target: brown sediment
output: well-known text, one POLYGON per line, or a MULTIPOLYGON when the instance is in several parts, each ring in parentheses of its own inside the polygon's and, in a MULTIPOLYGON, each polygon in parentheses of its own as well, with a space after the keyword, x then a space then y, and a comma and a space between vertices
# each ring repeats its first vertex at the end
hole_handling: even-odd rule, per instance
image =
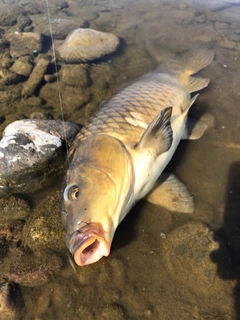
POLYGON ((218 147, 225 148, 236 149, 240 149, 240 144, 228 142, 214 142, 213 145, 218 147))

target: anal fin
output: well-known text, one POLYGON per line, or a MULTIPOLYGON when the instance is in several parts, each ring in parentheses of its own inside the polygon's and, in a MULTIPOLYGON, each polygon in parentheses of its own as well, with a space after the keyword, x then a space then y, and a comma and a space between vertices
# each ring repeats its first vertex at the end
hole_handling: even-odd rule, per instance
POLYGON ((144 198, 151 203, 162 206, 171 211, 186 213, 192 213, 194 210, 194 205, 193 200, 187 189, 185 185, 181 182, 172 174, 168 175, 162 174, 159 178, 154 189, 149 193, 144 198))
POLYGON ((209 79, 195 76, 189 76, 186 82, 186 85, 189 91, 192 92, 198 91, 208 86, 210 80, 209 79))
POLYGON ((209 126, 205 123, 203 121, 194 119, 195 118, 188 117, 186 121, 186 124, 184 132, 182 138, 184 140, 196 140, 200 138, 206 130, 208 127, 209 126))

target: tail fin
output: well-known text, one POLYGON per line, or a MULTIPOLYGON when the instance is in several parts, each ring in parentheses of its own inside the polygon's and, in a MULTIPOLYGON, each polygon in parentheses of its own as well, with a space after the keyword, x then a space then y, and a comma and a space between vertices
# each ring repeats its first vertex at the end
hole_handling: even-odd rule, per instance
POLYGON ((209 79, 196 76, 191 76, 196 73, 200 70, 204 68, 212 62, 214 56, 213 52, 204 48, 200 48, 202 49, 197 49, 188 51, 183 54, 181 58, 174 61, 170 61, 164 64, 164 68, 160 67, 160 70, 166 69, 171 72, 181 80, 188 89, 190 93, 191 92, 197 91, 202 89, 208 85, 209 79))
POLYGON ((192 50, 188 52, 184 55, 182 60, 183 62, 183 72, 181 76, 180 77, 190 92, 192 92, 200 90, 207 86, 209 82, 209 79, 194 76, 190 76, 196 73, 207 66, 208 65, 212 62, 214 55, 212 51, 205 49, 201 48, 203 49, 192 50))

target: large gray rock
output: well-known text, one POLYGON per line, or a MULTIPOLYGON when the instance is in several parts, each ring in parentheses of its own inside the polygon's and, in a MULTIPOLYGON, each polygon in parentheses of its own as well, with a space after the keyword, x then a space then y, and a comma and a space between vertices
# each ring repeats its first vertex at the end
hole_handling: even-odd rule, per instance
POLYGON ((64 159, 64 154, 66 147, 64 140, 68 143, 74 138, 79 130, 79 126, 67 122, 51 120, 31 120, 27 119, 16 121, 7 126, 3 134, 3 138, 0 142, 0 190, 4 192, 9 190, 15 192, 30 192, 39 188, 46 184, 53 177, 59 172, 59 168, 63 165, 64 159))
POLYGON ((109 33, 101 32, 91 29, 80 28, 71 32, 67 37, 64 42, 57 50, 57 55, 58 59, 62 60, 68 63, 76 63, 96 60, 102 57, 115 51, 119 45, 119 41, 118 37, 113 34, 109 33))

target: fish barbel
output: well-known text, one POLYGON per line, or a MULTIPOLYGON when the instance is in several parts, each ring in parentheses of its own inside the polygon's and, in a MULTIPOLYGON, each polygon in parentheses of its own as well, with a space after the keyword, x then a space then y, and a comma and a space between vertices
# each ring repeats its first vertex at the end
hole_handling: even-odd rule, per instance
MULTIPOLYGON (((74 257, 75 262, 81 266, 94 263, 104 256, 109 256, 112 239, 118 225, 138 200, 146 196, 156 185, 157 180, 172 157, 181 139, 186 138, 196 139, 200 137, 206 128, 197 123, 189 137, 187 130, 187 114, 197 95, 191 98, 190 93, 202 89, 208 85, 209 80, 204 78, 191 76, 212 62, 213 53, 205 48, 185 53, 178 61, 171 61, 165 65, 121 88, 113 96, 102 103, 96 113, 77 135, 69 151, 66 173, 63 184, 61 204, 61 215, 67 233, 66 240, 67 246, 74 257)), ((160 198, 160 204, 170 198, 182 197, 186 203, 186 212, 192 211, 193 207, 191 198, 183 184, 171 176, 149 195, 148 200, 156 204, 160 198)), ((166 205, 171 208, 174 206, 166 205)))

